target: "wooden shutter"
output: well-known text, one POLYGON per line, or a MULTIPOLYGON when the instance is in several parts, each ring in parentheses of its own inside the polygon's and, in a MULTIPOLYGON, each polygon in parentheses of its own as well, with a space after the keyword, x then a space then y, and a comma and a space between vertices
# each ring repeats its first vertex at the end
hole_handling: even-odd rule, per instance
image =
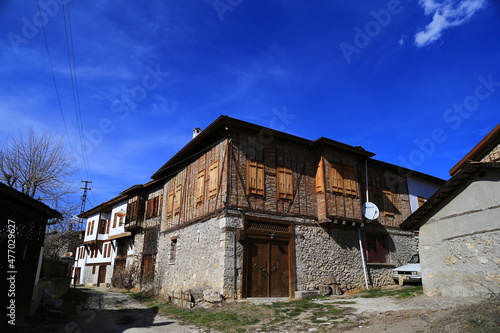
POLYGON ((278 197, 279 199, 288 200, 292 200, 293 198, 293 177, 292 170, 287 168, 277 168, 278 180, 278 197))
POLYGON ((209 168, 209 197, 212 197, 216 195, 218 190, 218 161, 215 161, 209 168))
POLYGON ((343 182, 342 173, 342 167, 341 165, 336 163, 331 163, 329 169, 329 180, 330 190, 335 193, 343 193, 344 191, 343 186, 344 186, 343 182))
POLYGON ((257 195, 262 196, 264 195, 264 167, 263 163, 256 162, 252 161, 247 161, 247 189, 249 194, 257 195))
POLYGON ((316 183, 316 192, 319 193, 323 193, 324 191, 324 185, 325 181, 324 176, 324 161, 323 157, 321 157, 319 162, 316 174, 316 179, 315 177, 316 183))
POLYGON ((171 217, 173 215, 174 197, 174 190, 170 190, 168 193, 167 200, 167 217, 171 217))
POLYGON ((154 215, 154 198, 152 199, 147 200, 146 207, 146 219, 152 218, 154 215))
POLYGON ((395 206, 394 205, 393 200, 393 196, 392 192, 388 189, 382 189, 383 195, 383 205, 384 211, 386 214, 387 215, 394 215, 395 206))
POLYGON ((174 206, 173 204, 174 215, 176 215, 180 214, 181 199, 181 195, 182 185, 178 185, 175 190, 174 199, 174 206))
POLYGON ((113 224, 113 228, 116 228, 117 224, 117 220, 118 216, 116 212, 114 215, 113 224))
POLYGON ((203 202, 205 190, 205 182, 206 172, 207 171, 203 170, 199 172, 197 176, 196 187, 196 203, 203 202))
POLYGON ((351 196, 357 196, 357 186, 355 174, 355 168, 351 166, 348 166, 344 165, 343 168, 343 181, 345 192, 346 195, 351 196))

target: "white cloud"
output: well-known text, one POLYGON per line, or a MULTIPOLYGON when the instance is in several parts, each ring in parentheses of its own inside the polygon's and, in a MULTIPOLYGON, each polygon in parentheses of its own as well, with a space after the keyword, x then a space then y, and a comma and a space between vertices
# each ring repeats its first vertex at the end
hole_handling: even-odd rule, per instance
POLYGON ((461 25, 468 21, 475 13, 486 5, 486 0, 461 0, 463 1, 449 0, 440 1, 434 0, 420 0, 419 3, 424 9, 424 13, 427 15, 433 15, 432 21, 426 26, 415 34, 415 43, 419 48, 430 44, 440 38, 443 30, 453 27, 461 25))

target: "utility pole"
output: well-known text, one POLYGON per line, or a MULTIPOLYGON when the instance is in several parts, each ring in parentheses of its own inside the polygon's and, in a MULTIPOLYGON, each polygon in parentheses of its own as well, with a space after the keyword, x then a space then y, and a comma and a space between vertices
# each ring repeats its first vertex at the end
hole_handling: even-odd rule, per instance
MULTIPOLYGON (((79 188, 84 190, 84 192, 81 198, 82 203, 81 204, 81 209, 80 214, 82 214, 85 210, 85 205, 87 197, 87 192, 92 189, 91 188, 87 186, 93 181, 82 180, 81 182, 86 184, 83 186, 85 187, 79 188)), ((83 221, 83 218, 80 218, 80 223, 84 222, 83 221)))

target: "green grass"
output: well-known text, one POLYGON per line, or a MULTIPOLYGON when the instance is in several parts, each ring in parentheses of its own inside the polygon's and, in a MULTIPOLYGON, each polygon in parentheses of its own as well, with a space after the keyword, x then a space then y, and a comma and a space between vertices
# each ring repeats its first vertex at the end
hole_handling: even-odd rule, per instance
POLYGON ((377 288, 365 290, 361 292, 360 297, 365 298, 390 297, 394 297, 397 299, 402 299, 412 297, 423 294, 422 286, 407 286, 400 289, 389 289, 391 290, 377 288))

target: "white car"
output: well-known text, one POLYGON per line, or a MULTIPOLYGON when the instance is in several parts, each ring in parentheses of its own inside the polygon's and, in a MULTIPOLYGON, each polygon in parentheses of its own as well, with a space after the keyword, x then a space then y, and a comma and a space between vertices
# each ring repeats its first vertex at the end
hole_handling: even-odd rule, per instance
POLYGON ((395 282, 401 285, 405 282, 421 282, 421 270, 419 258, 418 254, 413 255, 408 264, 397 268, 393 269, 393 278, 395 282))

